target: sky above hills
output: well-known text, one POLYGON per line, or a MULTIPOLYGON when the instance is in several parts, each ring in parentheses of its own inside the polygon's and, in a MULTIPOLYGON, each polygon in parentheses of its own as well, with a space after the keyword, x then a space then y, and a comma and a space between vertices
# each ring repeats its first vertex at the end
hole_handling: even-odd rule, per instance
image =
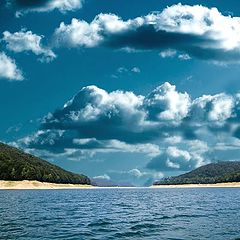
POLYGON ((136 185, 148 184, 165 176, 174 175, 188 171, 205 164, 221 160, 230 161, 239 160, 240 132, 239 118, 240 112, 240 7, 239 1, 166 1, 152 0, 110 0, 44 0, 40 1, 6 0, 0 2, 0 97, 1 111, 0 140, 14 145, 72 171, 84 173, 92 178, 123 182, 130 182, 136 185))

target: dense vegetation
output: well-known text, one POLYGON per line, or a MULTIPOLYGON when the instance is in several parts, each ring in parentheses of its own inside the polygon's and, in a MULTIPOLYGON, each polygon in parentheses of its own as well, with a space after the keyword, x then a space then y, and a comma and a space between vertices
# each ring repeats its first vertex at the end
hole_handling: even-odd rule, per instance
POLYGON ((196 169, 188 173, 184 174, 174 177, 165 178, 161 180, 154 183, 154 185, 167 185, 171 184, 175 185, 180 184, 209 184, 214 183, 235 182, 240 182, 240 162, 221 162, 217 163, 214 163, 203 166, 196 169))
POLYGON ((16 180, 14 181, 23 180, 37 180, 42 182, 61 183, 84 184, 90 184, 90 179, 84 175, 76 174, 72 173, 41 159, 30 154, 27 154, 15 148, 2 143, 0 143, 0 180, 16 180))

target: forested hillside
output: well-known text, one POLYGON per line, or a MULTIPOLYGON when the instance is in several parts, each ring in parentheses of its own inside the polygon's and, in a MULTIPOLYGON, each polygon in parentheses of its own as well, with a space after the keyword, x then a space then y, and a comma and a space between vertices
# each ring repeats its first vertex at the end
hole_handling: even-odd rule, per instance
POLYGON ((154 183, 154 185, 158 185, 179 184, 201 184, 214 183, 235 182, 240 182, 240 162, 220 162, 218 163, 212 163, 198 168, 188 173, 180 175, 175 177, 171 177, 163 179, 154 183))
POLYGON ((60 183, 85 184, 90 184, 90 179, 83 175, 73 173, 65 170, 55 165, 41 159, 30 154, 25 153, 18 149, 7 145, 0 142, 0 180, 35 180, 43 182, 60 183))

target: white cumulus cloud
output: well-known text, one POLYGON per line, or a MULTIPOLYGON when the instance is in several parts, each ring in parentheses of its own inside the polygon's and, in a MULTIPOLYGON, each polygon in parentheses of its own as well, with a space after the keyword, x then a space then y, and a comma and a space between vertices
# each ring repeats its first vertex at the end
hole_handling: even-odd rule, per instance
POLYGON ((21 30, 21 31, 13 33, 11 33, 8 31, 3 32, 3 39, 6 43, 7 49, 18 53, 21 52, 25 52, 30 51, 36 55, 42 55, 44 60, 49 61, 53 60, 56 56, 52 50, 46 47, 42 46, 42 44, 43 36, 40 36, 31 32, 32 31, 27 31, 21 30))
POLYGON ((178 51, 180 60, 188 60, 193 57, 218 63, 240 63, 240 22, 239 17, 225 16, 216 8, 209 8, 199 5, 190 6, 188 5, 177 4, 166 8, 161 12, 150 13, 150 14, 132 19, 124 20, 119 16, 112 14, 98 14, 91 23, 73 18, 70 24, 62 22, 59 27, 55 30, 55 40, 58 46, 79 47, 90 48, 100 46, 108 46, 112 48, 140 50, 161 50, 160 56, 165 57, 171 57, 178 51))
MULTIPOLYGON (((236 149, 233 143, 240 139, 240 100, 239 93, 230 95, 223 93, 212 95, 204 95, 193 100, 188 93, 177 91, 176 86, 166 82, 145 96, 137 95, 132 92, 119 90, 108 92, 95 86, 88 86, 83 88, 61 108, 44 117, 39 130, 31 135, 19 140, 17 144, 23 148, 46 152, 47 151, 57 155, 64 155, 71 159, 82 159, 84 155, 91 156, 99 154, 116 153, 140 154, 152 161, 147 164, 148 169, 160 171, 187 171, 216 160, 210 155, 215 151, 236 149)), ((138 174, 135 169, 132 174, 138 174)))
POLYGON ((213 95, 202 95, 204 96, 198 98, 193 101, 191 111, 191 115, 194 123, 197 124, 200 122, 207 122, 213 125, 221 125, 225 123, 227 119, 228 119, 232 116, 235 104, 235 100, 233 96, 227 95, 223 93, 219 94, 213 95))
POLYGON ((49 12, 54 10, 58 10, 63 13, 65 13, 69 11, 75 11, 81 8, 83 8, 82 7, 84 0, 47 0, 49 1, 45 1, 45 3, 41 4, 40 5, 37 1, 35 5, 34 4, 28 5, 26 2, 25 4, 19 3, 20 1, 17 3, 17 7, 21 7, 20 8, 16 13, 16 16, 19 17, 24 14, 30 12, 49 12))
POLYGON ((150 94, 145 99, 145 104, 148 109, 149 109, 150 117, 151 118, 164 121, 177 121, 181 120, 186 117, 188 113, 190 108, 191 102, 189 95, 186 93, 181 93, 177 91, 175 86, 167 82, 162 85, 158 87, 150 94))
POLYGON ((21 70, 19 70, 14 60, 8 56, 3 52, 0 52, 0 78, 4 78, 9 80, 12 81, 20 81, 24 79, 23 75, 22 74, 21 70))
POLYGON ((151 169, 159 171, 159 170, 164 171, 189 171, 196 168, 206 164, 210 162, 209 158, 208 158, 207 154, 209 150, 208 144, 199 140, 194 140, 192 141, 185 141, 181 148, 180 147, 181 144, 177 144, 180 146, 167 146, 162 153, 152 159, 147 165, 148 168, 151 169))

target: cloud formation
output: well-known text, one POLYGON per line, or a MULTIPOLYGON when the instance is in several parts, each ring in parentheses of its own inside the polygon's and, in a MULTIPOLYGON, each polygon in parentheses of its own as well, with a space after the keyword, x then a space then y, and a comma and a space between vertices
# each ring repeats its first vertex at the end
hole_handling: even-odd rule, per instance
POLYGON ((192 141, 186 141, 183 146, 177 147, 181 144, 176 144, 168 146, 164 149, 164 151, 157 156, 151 159, 151 161, 147 164, 147 168, 164 172, 169 171, 189 171, 196 168, 206 164, 210 162, 207 154, 210 150, 206 143, 198 140, 192 141))
POLYGON ((98 179, 103 180, 110 180, 111 179, 110 176, 109 176, 106 174, 102 175, 96 176, 93 177, 94 180, 100 180, 98 179))
POLYGON ((13 3, 17 8, 21 9, 17 11, 16 16, 20 16, 25 13, 30 12, 49 12, 54 10, 58 10, 63 13, 65 13, 68 11, 75 11, 81 8, 84 1, 85 0, 42 0, 38 1, 30 0, 26 1, 24 0, 15 0, 12 4, 11 2, 7 0, 8 5, 12 5, 13 3))
POLYGON ((5 31, 3 32, 3 36, 2 40, 7 43, 6 44, 7 49, 17 53, 22 52, 26 52, 30 51, 36 55, 42 55, 43 57, 39 59, 42 61, 46 61, 48 62, 53 60, 56 56, 52 50, 46 47, 43 47, 42 44, 43 36, 40 36, 29 31, 22 30, 14 33, 10 33, 9 31, 5 31))
POLYGON ((133 74, 137 75, 135 74, 139 74, 141 73, 141 69, 140 68, 135 66, 131 68, 127 68, 127 67, 122 66, 118 68, 117 68, 114 74, 111 75, 112 78, 116 78, 125 77, 126 75, 128 76, 132 76, 133 74))
POLYGON ((158 54, 163 58, 170 58, 174 57, 177 53, 176 50, 171 49, 167 49, 162 51, 158 54))
POLYGON ((157 121, 173 123, 177 123, 187 116, 191 103, 190 96, 186 93, 181 93, 177 91, 175 86, 167 82, 153 90, 144 100, 144 106, 148 112, 148 119, 152 121, 157 121))
POLYGON ((10 81, 20 81, 24 79, 22 72, 18 68, 14 60, 8 56, 3 52, 0 52, 0 78, 8 79, 10 81))
POLYGON ((193 100, 187 92, 178 92, 175 86, 166 82, 145 96, 137 95, 132 92, 116 91, 108 92, 95 86, 84 87, 60 109, 44 117, 39 131, 32 135, 19 140, 17 144, 25 148, 50 152, 54 154, 65 154, 70 158, 85 153, 90 154, 116 152, 139 153, 143 154, 152 160, 145 167, 159 171, 187 171, 212 161, 211 156, 212 150, 224 149, 222 143, 225 142, 228 149, 240 138, 240 126, 239 122, 240 110, 240 94, 228 95, 224 93, 213 95, 204 95, 193 100))
MULTIPOLYGON (((140 185, 141 186, 151 186, 153 182, 159 180, 164 177, 164 174, 160 172, 155 172, 147 170, 137 169, 139 168, 135 168, 125 171, 109 171, 107 175, 105 173, 105 175, 110 177, 110 179, 116 179, 120 181, 123 181, 123 178, 125 182, 132 182, 136 186, 140 185)), ((104 175, 103 176, 99 176, 99 177, 103 177, 104 175)))
POLYGON ((239 63, 240 59, 240 22, 239 17, 226 16, 219 12, 217 8, 209 8, 199 5, 190 6, 188 5, 177 4, 166 8, 161 12, 151 13, 145 16, 138 17, 134 19, 124 20, 119 16, 112 14, 98 14, 91 23, 73 18, 70 24, 61 23, 59 27, 55 30, 55 41, 58 46, 78 47, 91 48, 100 46, 140 50, 161 50, 164 56, 172 55, 173 51, 179 52, 179 58, 183 60, 187 60, 193 57, 218 63, 239 63), (172 52, 166 52, 170 48, 172 52))

